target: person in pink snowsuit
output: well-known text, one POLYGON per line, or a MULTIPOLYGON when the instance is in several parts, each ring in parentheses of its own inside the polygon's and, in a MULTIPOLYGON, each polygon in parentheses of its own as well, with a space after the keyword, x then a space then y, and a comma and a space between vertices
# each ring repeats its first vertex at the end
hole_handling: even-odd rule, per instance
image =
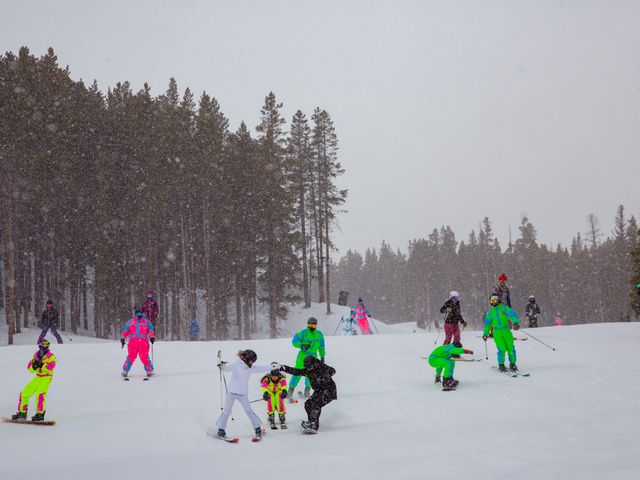
POLYGON ((126 378, 134 362, 138 356, 143 364, 148 377, 153 375, 153 366, 149 358, 149 353, 150 343, 155 343, 155 335, 153 325, 149 319, 145 317, 141 307, 136 306, 134 310, 134 315, 126 324, 121 334, 121 343, 123 348, 125 344, 125 338, 129 337, 128 348, 128 355, 123 365, 122 375, 126 378))
POLYGON ((365 307, 361 298, 359 298, 356 307, 352 316, 353 319, 356 320, 357 324, 363 335, 372 335, 373 333, 371 330, 368 319, 370 315, 369 311, 365 307))
POLYGON ((557 313, 555 317, 555 325, 558 326, 562 326, 563 324, 563 322, 561 318, 559 313, 557 313))

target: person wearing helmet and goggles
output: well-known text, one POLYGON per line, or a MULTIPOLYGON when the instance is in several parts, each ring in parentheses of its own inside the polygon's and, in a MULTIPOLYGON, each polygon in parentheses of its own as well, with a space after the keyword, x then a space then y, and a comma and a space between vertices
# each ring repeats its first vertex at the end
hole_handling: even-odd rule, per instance
POLYGON ((53 373, 57 363, 57 358, 50 350, 50 343, 46 340, 42 340, 38 345, 38 349, 30 360, 27 366, 29 372, 36 375, 22 390, 19 397, 18 412, 12 416, 12 420, 26 421, 29 401, 32 396, 36 395, 36 413, 30 421, 43 423, 46 409, 46 399, 48 390, 53 377, 53 373))
POLYGON ((136 306, 134 309, 134 315, 126 324, 121 333, 121 344, 124 349, 125 344, 125 340, 128 336, 128 354, 122 368, 122 376, 126 378, 130 369, 138 356, 143 364, 148 377, 151 377, 154 373, 154 368, 149 356, 150 343, 155 343, 155 334, 154 327, 151 321, 144 315, 142 307, 136 306))
MULTIPOLYGON (((324 362, 325 352, 325 343, 323 334, 317 328, 317 319, 310 317, 307 322, 307 328, 295 334, 292 340, 292 345, 296 348, 300 350, 297 356, 295 368, 300 369, 304 368, 304 361, 306 357, 311 356, 315 358, 319 356, 321 361, 324 362)), ((297 375, 293 375, 290 382, 288 393, 290 403, 292 403, 294 391, 299 382, 301 377, 297 375)), ((305 387, 303 396, 308 399, 311 394, 311 385, 309 379, 305 376, 305 387)))
POLYGON ((275 410, 278 412, 281 429, 286 429, 286 408, 284 399, 288 396, 286 376, 277 369, 273 369, 269 374, 261 378, 261 386, 263 393, 263 399, 266 403, 269 424, 272 429, 277 429, 275 422, 275 410))
MULTIPOLYGON (((460 299, 460 294, 456 291, 450 291, 450 297, 443 305, 440 310, 441 313, 446 313, 444 322, 445 338, 443 345, 451 344, 452 339, 454 347, 462 348, 459 321, 466 329, 467 323, 463 318, 461 314, 460 299)), ((456 354, 454 358, 458 358, 460 356, 456 354)))
POLYGON ((509 307, 501 303, 500 298, 497 294, 492 294, 490 298, 490 307, 485 317, 484 322, 483 340, 486 342, 489 335, 489 331, 493 328, 493 336, 497 351, 498 367, 501 372, 507 370, 504 364, 505 356, 505 352, 509 355, 510 369, 517 372, 516 359, 516 353, 514 345, 514 339, 510 329, 512 324, 514 330, 518 330, 520 327, 518 318, 515 312, 509 307))

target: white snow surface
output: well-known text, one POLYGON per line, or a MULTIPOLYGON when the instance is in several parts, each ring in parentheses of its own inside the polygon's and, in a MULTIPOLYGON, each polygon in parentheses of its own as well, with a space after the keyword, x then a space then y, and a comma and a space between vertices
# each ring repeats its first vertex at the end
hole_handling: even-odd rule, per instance
MULTIPOLYGON (((269 431, 262 443, 250 443, 251 424, 237 405, 227 431, 241 439, 239 444, 228 444, 205 435, 220 413, 219 374, 214 362, 219 348, 229 360, 239 348, 254 348, 260 363, 274 361, 293 365, 296 353, 288 339, 223 342, 157 342, 154 348, 157 376, 144 383, 142 365, 136 361, 129 383, 118 375, 126 353, 117 342, 52 344, 59 363, 48 396, 47 417, 58 421, 54 428, 0 423, 0 479, 30 478, 38 472, 53 480, 144 479, 272 479, 296 477, 307 479, 594 479, 637 479, 640 466, 640 387, 637 361, 632 357, 640 344, 640 323, 613 323, 526 330, 557 349, 553 351, 532 339, 516 342, 520 368, 531 372, 530 378, 511 378, 494 371, 495 347, 489 342, 489 361, 484 360, 484 347, 478 332, 463 332, 463 343, 484 361, 458 364, 454 375, 461 382, 456 392, 444 392, 433 383, 434 371, 418 356, 428 354, 434 347, 435 333, 399 334, 327 338, 327 363, 335 367, 339 398, 323 409, 319 435, 302 435, 298 424, 306 417, 302 402, 288 406, 288 431, 269 431)), ((17 345, 0 347, 1 411, 4 416, 15 412, 19 391, 31 378, 25 367, 36 347, 17 345)), ((250 385, 250 399, 260 399, 258 375, 250 385)), ((266 416, 263 402, 252 404, 263 420, 266 416)), ((516 337, 527 337, 521 330, 516 337)))

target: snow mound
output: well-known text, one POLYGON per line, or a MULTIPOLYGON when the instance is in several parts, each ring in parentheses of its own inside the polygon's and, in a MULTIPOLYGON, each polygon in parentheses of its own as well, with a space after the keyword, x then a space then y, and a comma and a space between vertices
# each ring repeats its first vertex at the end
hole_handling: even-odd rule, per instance
MULTIPOLYGON (((238 405, 227 431, 242 438, 238 445, 227 444, 205 435, 220 413, 219 375, 214 362, 219 348, 229 360, 239 348, 252 348, 259 354, 258 364, 273 360, 292 365, 296 352, 287 339, 234 342, 157 342, 153 348, 158 375, 143 383, 141 365, 136 361, 129 383, 118 376, 125 354, 118 342, 76 343, 52 346, 60 362, 48 396, 47 417, 58 420, 56 427, 0 424, 1 479, 28 478, 39 467, 51 479, 79 480, 227 478, 237 480, 297 475, 306 479, 421 479, 430 478, 519 479, 636 479, 640 463, 637 452, 640 447, 640 390, 638 366, 626 352, 635 350, 640 343, 640 323, 626 323, 538 329, 528 331, 558 349, 554 352, 532 339, 516 342, 520 367, 532 373, 530 378, 511 378, 494 371, 495 347, 489 342, 489 360, 484 360, 484 345, 478 332, 463 332, 463 343, 483 361, 456 365, 455 377, 461 381, 456 392, 443 392, 433 382, 434 370, 418 357, 433 350, 436 333, 427 333, 327 338, 327 363, 335 367, 339 399, 323 409, 319 435, 302 436, 298 424, 306 417, 302 403, 288 406, 289 431, 270 431, 261 444, 250 443, 251 425, 238 405), (34 468, 34 462, 42 460, 47 464, 34 468)), ((25 368, 34 346, 9 346, 0 348, 2 383, 0 410, 4 416, 15 411, 19 391, 30 378, 25 368)), ((259 376, 250 385, 250 399, 260 399, 259 376)), ((266 416, 263 401, 252 404, 263 420, 266 416)), ((528 338, 521 330, 517 338, 528 338)))

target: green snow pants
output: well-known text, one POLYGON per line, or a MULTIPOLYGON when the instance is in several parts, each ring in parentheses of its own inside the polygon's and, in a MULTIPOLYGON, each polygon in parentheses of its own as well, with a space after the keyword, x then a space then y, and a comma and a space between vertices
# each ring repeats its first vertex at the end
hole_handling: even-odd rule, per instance
POLYGON ((449 378, 453 376, 455 366, 455 362, 452 360, 439 357, 429 357, 428 361, 430 366, 436 368, 436 375, 439 377, 444 369, 444 377, 449 378))
POLYGON ((500 365, 504 364, 505 358, 505 351, 508 353, 510 364, 516 364, 516 353, 514 345, 514 338, 510 329, 498 330, 494 329, 493 335, 495 344, 498 351, 497 353, 498 363, 500 365))

